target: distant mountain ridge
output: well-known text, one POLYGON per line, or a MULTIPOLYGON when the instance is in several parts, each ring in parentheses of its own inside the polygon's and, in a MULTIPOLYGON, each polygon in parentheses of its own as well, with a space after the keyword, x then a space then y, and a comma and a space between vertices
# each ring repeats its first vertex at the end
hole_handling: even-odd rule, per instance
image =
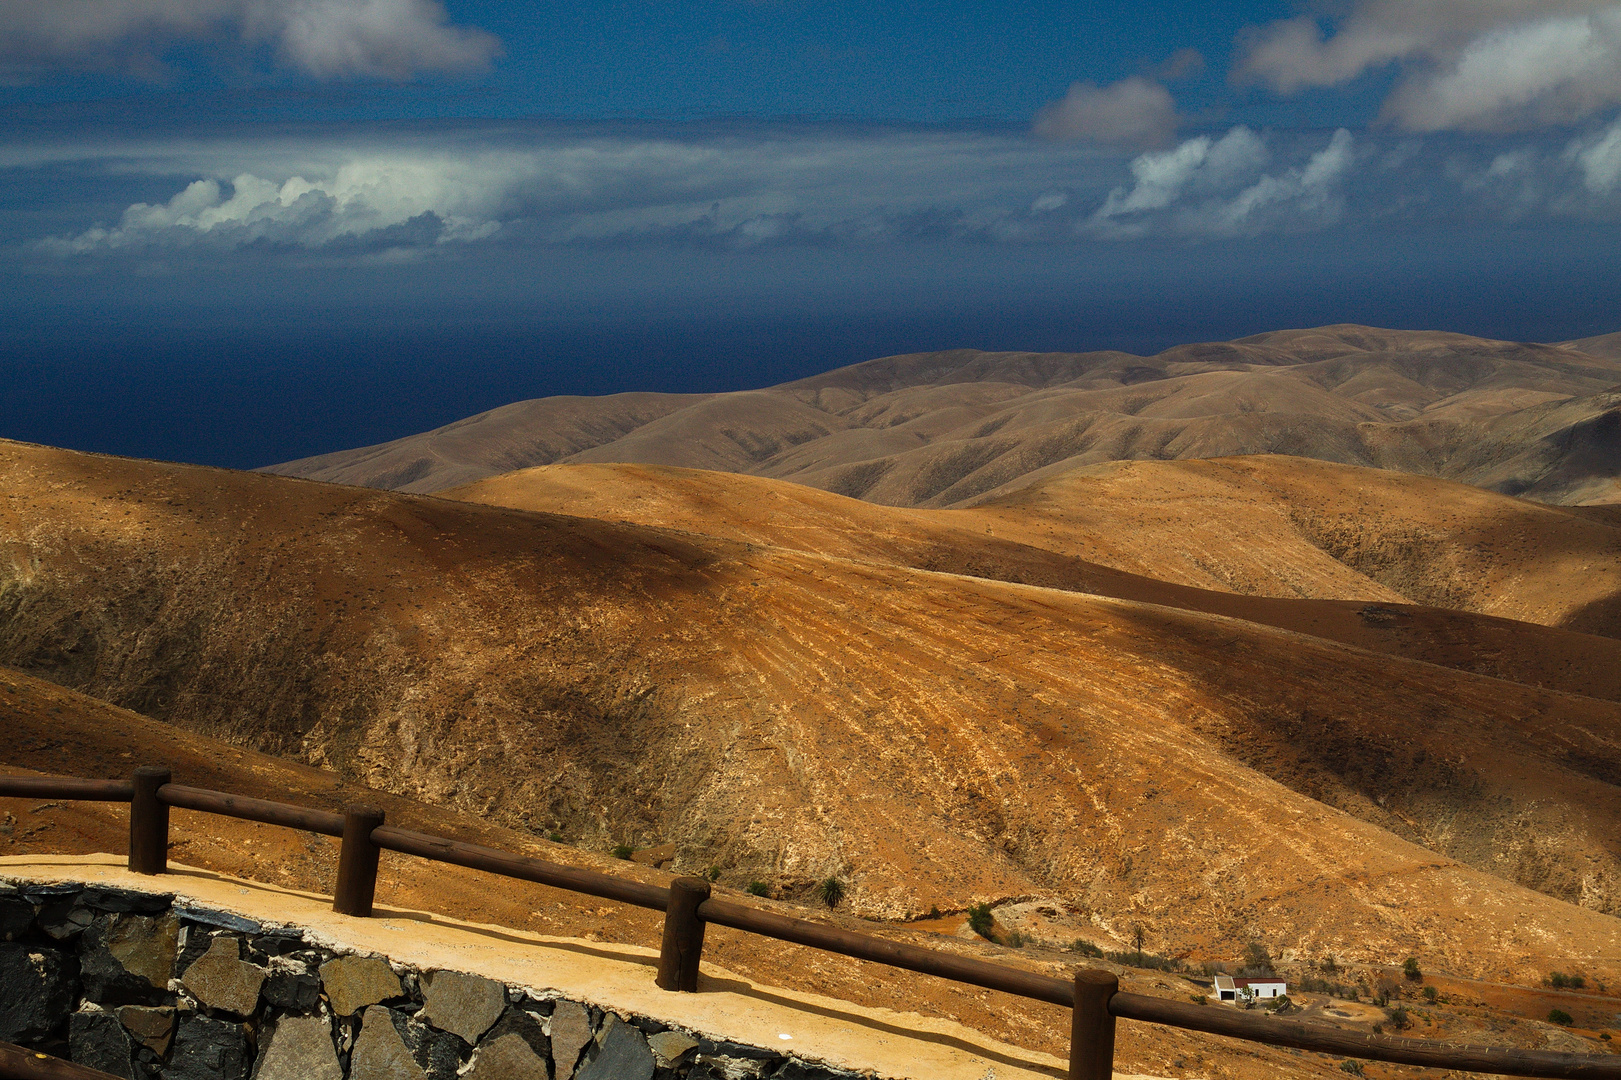
POLYGON ((1274 453, 1446 478, 1549 503, 1621 503, 1621 333, 1555 344, 1501 342, 1450 333, 1338 325, 1267 333, 1228 342, 1181 345, 1148 358, 1115 351, 1083 353, 986 352, 966 349, 880 358, 766 389, 702 395, 638 393, 524 400, 396 441, 273 465, 262 471, 369 487, 430 494, 512 470, 556 463, 636 463, 742 473, 792 481, 881 504, 938 507, 971 505, 1072 469, 1114 460, 1166 460, 1274 453))

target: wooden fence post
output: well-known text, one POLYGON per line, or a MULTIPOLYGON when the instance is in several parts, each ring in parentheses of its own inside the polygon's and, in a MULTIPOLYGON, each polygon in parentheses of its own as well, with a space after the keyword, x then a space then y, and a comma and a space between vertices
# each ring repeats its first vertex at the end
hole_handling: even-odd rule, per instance
POLYGON ((132 872, 145 875, 158 875, 166 872, 169 816, 169 806, 158 798, 158 789, 171 781, 171 769, 144 765, 136 769, 132 777, 133 792, 130 807, 130 822, 128 866, 132 872))
POLYGON ((656 983, 661 989, 685 992, 696 992, 706 923, 697 915, 697 908, 712 895, 710 883, 696 878, 684 877, 673 880, 670 885, 669 902, 666 910, 656 983))
POLYGON ((384 824, 383 810, 368 806, 346 807, 333 909, 337 913, 367 918, 372 914, 379 860, 379 847, 372 841, 371 832, 384 824))
POLYGON ((1111 1080, 1113 1073, 1113 1059, 1115 1035, 1115 1018, 1108 1010, 1109 1001, 1118 990, 1118 977, 1102 969, 1080 968, 1075 974, 1070 1063, 1070 1080, 1111 1080))

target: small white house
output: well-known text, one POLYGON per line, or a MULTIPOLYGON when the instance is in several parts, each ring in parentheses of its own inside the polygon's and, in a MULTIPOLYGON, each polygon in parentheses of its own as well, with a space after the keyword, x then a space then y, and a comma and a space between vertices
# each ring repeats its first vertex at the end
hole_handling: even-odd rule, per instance
POLYGON ((1217 975, 1214 979, 1214 991, 1210 996, 1220 1001, 1235 1002, 1239 1000, 1244 990, 1248 989, 1256 1000, 1273 999, 1287 994, 1287 985, 1285 981, 1275 978, 1237 978, 1225 975, 1217 975))

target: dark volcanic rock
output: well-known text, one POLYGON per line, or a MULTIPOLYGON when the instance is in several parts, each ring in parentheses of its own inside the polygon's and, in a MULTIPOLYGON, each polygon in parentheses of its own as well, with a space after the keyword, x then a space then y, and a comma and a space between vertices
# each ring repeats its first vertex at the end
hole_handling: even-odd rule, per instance
POLYGON ((389 1010, 379 1005, 367 1006, 361 1017, 360 1030, 353 1043, 349 1073, 351 1080, 423 1080, 425 1074, 403 1041, 389 1010))
POLYGON ((549 1060, 551 1053, 550 1042, 540 1022, 521 1007, 509 1007, 499 1020, 484 1037, 483 1042, 488 1043, 510 1034, 518 1035, 540 1058, 549 1060))
POLYGON ((79 940, 85 996, 103 1005, 171 1005, 176 997, 167 989, 174 970, 177 948, 178 923, 171 915, 99 915, 79 940))
POLYGON ((85 888, 79 900, 85 906, 107 913, 129 913, 150 915, 166 913, 172 905, 174 894, 162 893, 145 893, 117 888, 91 886, 85 888))
POLYGON ((57 950, 12 942, 0 944, 0 1040, 16 1043, 25 1043, 39 1040, 62 1028, 78 997, 78 966, 75 958, 57 950))
POLYGON ((252 1061, 244 1026, 238 1023, 208 1018, 192 1013, 183 1016, 179 1023, 169 1064, 159 1074, 167 1080, 246 1080, 252 1061))
POLYGON ((36 919, 37 926, 52 938, 59 940, 67 940, 75 937, 91 926, 95 912, 78 902, 76 891, 72 896, 49 899, 43 903, 36 919))
POLYGON ((589 1013, 583 1005, 570 1001, 559 1001, 555 1007, 551 1017, 551 1041, 556 1069, 559 1076, 566 1077, 571 1075, 579 1059, 581 1051, 590 1043, 592 1034, 589 1013))
POLYGON ((464 1052, 470 1048, 456 1035, 434 1029, 414 1016, 395 1010, 389 1010, 389 1016, 405 1047, 430 1080, 456 1080, 462 1063, 464 1052))
POLYGON ((431 973, 423 979, 423 1006, 419 1018, 436 1029, 456 1034, 471 1046, 501 1017, 506 1005, 506 989, 503 984, 482 977, 446 970, 431 973))
POLYGON ((287 1017, 271 1026, 265 1033, 254 1080, 343 1080, 343 1074, 326 1020, 319 1017, 287 1017))
POLYGON ((322 986, 319 978, 306 972, 272 969, 265 979, 261 993, 267 1003, 290 1012, 313 1013, 319 1003, 322 986))
POLYGON ((126 1030, 114 1014, 98 1008, 90 1007, 72 1014, 69 1020, 69 1042, 71 1058, 74 1062, 129 1080, 138 1080, 134 1064, 134 1044, 126 1030))
POLYGON ((283 929, 271 931, 251 937, 245 944, 247 954, 246 959, 257 964, 266 964, 271 957, 285 956, 310 949, 302 931, 283 929))
POLYGON ((550 1071, 545 1058, 537 1054, 522 1037, 513 1032, 493 1039, 485 1039, 480 1045, 472 1060, 470 1068, 464 1075, 464 1080, 550 1080, 550 1071))
POLYGON ((142 1006, 123 1006, 116 1010, 117 1017, 134 1039, 158 1057, 166 1054, 173 1037, 177 1011, 172 1008, 158 1008, 142 1006))
POLYGON ((599 1036, 599 1052, 576 1074, 579 1080, 652 1080, 655 1067, 654 1057, 643 1032, 610 1013, 599 1036))
POLYGON ((14 941, 27 935, 32 926, 35 914, 34 906, 19 897, 0 898, 0 941, 14 941))
POLYGON ((241 943, 234 937, 222 935, 213 939, 209 951, 187 968, 181 978, 182 984, 205 1008, 242 1017, 250 1016, 257 1008, 261 989, 266 977, 265 969, 241 960, 241 943))
POLYGON ((261 923, 232 913, 188 904, 175 904, 174 913, 185 922, 241 933, 260 933, 263 928, 261 923))

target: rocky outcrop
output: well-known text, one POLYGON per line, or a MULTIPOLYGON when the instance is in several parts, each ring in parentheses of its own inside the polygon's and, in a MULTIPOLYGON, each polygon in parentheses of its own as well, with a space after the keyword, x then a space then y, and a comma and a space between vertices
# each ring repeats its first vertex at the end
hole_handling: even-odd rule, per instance
POLYGON ((173 904, 173 898, 81 887, 0 885, 0 1038, 88 1065, 126 1080, 685 1080, 856 1080, 853 1074, 786 1057, 774 1050, 718 1041, 654 1021, 452 970, 415 970, 376 956, 341 955, 309 940, 296 928, 269 927, 226 913, 173 904))

